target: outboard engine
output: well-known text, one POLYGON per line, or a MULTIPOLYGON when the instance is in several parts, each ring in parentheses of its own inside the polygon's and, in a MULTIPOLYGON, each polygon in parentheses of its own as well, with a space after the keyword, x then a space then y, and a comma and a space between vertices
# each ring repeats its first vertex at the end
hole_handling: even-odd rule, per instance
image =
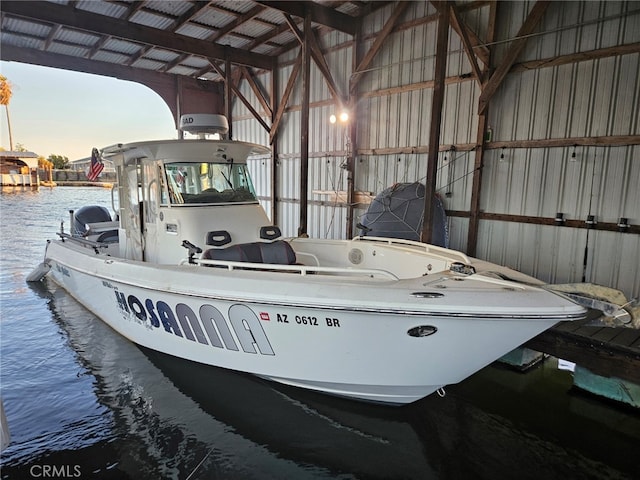
POLYGON ((87 205, 74 212, 72 230, 72 235, 77 235, 82 236, 88 231, 88 224, 92 223, 107 222, 112 221, 111 215, 105 207, 94 205, 87 205))

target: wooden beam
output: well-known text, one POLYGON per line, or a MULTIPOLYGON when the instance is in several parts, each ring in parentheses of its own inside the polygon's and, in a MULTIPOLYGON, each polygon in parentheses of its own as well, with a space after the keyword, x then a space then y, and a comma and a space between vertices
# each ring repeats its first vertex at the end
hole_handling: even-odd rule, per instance
POLYGON ((429 136, 429 149, 425 184, 424 213, 424 218, 420 241, 427 243, 432 242, 433 199, 436 189, 438 155, 442 113, 442 108, 444 100, 449 27, 450 11, 448 7, 441 9, 438 22, 435 67, 435 78, 431 114, 431 120, 429 136))
POLYGON ((310 74, 311 52, 309 36, 311 29, 311 17, 308 13, 305 17, 304 26, 305 41, 302 50, 302 100, 301 123, 300 154, 300 187, 299 191, 300 201, 299 221, 298 236, 307 236, 307 229, 308 189, 309 177, 309 113, 310 91, 310 74))
MULTIPOLYGON (((254 119, 258 121, 263 128, 268 132, 270 132, 270 128, 251 104, 234 83, 230 73, 224 72, 212 61, 210 60, 212 66, 220 76, 224 78, 225 84, 225 100, 227 107, 227 115, 229 119, 229 138, 231 138, 232 130, 231 123, 231 94, 230 90, 236 95, 253 115, 254 119)), ((225 61, 225 67, 230 69, 230 61, 225 61)))
POLYGON ((262 91, 251 74, 248 68, 244 66, 241 66, 240 69, 242 75, 247 81, 254 94, 258 100, 269 117, 271 117, 273 113, 269 104, 262 91))
POLYGON ((303 32, 299 29, 297 25, 291 16, 285 13, 283 15, 286 23, 291 31, 297 39, 299 44, 302 45, 304 44, 304 36, 303 32))
MULTIPOLYGON (((451 9, 451 26, 461 39, 475 75, 481 82, 478 76, 480 69, 477 64, 477 57, 487 66, 489 62, 489 49, 482 43, 484 43, 470 27, 465 23, 460 14, 464 7, 455 5, 455 2, 451 2, 449 6, 451 9)), ((443 6, 444 2, 432 0, 431 3, 439 12, 443 6)))
MULTIPOLYGON (((617 223, 609 222, 598 222, 596 216, 594 224, 587 224, 587 218, 579 219, 571 219, 565 218, 562 223, 556 222, 555 218, 547 217, 529 216, 523 215, 503 214, 487 212, 481 212, 479 216, 482 220, 493 221, 499 221, 513 223, 519 223, 541 225, 597 230, 614 232, 621 231, 617 223)), ((640 225, 629 224, 624 230, 625 233, 634 234, 640 234, 640 225)), ((464 216, 462 215, 451 215, 454 216, 464 216)))
MULTIPOLYGON (((347 209, 345 238, 352 239, 354 230, 354 214, 355 207, 358 202, 355 184, 356 170, 356 163, 355 159, 358 146, 358 137, 357 139, 358 124, 357 119, 359 119, 357 90, 349 99, 350 109, 350 120, 348 128, 348 140, 350 144, 347 154, 347 209)), ((361 26, 359 26, 353 39, 352 50, 352 67, 354 70, 360 62, 361 50, 360 48, 362 35, 361 26)))
POLYGON ((44 44, 43 50, 47 51, 49 49, 53 42, 58 32, 60 31, 61 27, 60 25, 54 25, 51 29, 44 44))
POLYGON ((183 54, 185 53, 178 55, 173 61, 169 62, 162 67, 161 71, 167 72, 191 56, 188 54, 183 54))
MULTIPOLYGON (((315 31, 312 29, 310 36, 308 37, 311 41, 311 51, 312 57, 321 72, 334 99, 339 106, 339 108, 343 108, 345 102, 337 87, 330 70, 318 43, 315 31)), ((290 28, 300 43, 302 44, 304 40, 303 34, 289 15, 285 14, 285 19, 290 28)))
POLYGON ((640 145, 640 135, 612 135, 610 136, 584 137, 550 138, 550 139, 525 140, 503 141, 497 141, 486 144, 486 149, 515 148, 547 148, 577 146, 617 146, 640 145))
MULTIPOLYGON (((279 147, 278 136, 275 134, 270 137, 271 149, 271 159, 270 182, 271 190, 270 194, 271 214, 271 221, 273 225, 278 225, 278 213, 277 194, 279 186, 278 179, 278 165, 279 147)), ((274 68, 271 72, 271 113, 272 132, 274 132, 274 126, 276 123, 276 113, 278 109, 278 92, 279 90, 278 71, 274 68)))
POLYGON ((514 64, 509 73, 526 71, 575 63, 585 61, 616 56, 640 53, 640 42, 635 43, 619 45, 610 47, 548 58, 544 59, 530 61, 514 64))
POLYGON ((28 2, 2 2, 2 13, 22 17, 41 22, 52 24, 59 24, 95 34, 112 36, 143 44, 156 46, 179 52, 186 53, 219 60, 224 60, 227 49, 236 64, 248 65, 269 70, 272 65, 272 59, 268 56, 232 47, 228 47, 163 30, 138 24, 133 24, 128 21, 52 3, 43 1, 30 1, 28 2))
MULTIPOLYGON (((428 154, 429 150, 429 145, 421 145, 419 146, 393 147, 373 148, 368 149, 360 148, 356 150, 357 155, 364 156, 374 155, 378 156, 383 155, 412 154, 428 154)), ((466 151, 472 151, 476 149, 478 145, 474 143, 468 144, 439 145, 438 152, 444 152, 454 150, 457 152, 466 151)))
POLYGON ((349 91, 350 95, 353 95, 362 76, 370 64, 381 48, 384 42, 393 29, 394 26, 399 18, 405 11, 408 6, 409 2, 400 2, 389 19, 384 25, 382 30, 377 34, 376 39, 370 49, 364 56, 361 62, 352 74, 350 82, 349 91))
POLYGON ((194 16, 209 5, 210 1, 195 1, 191 7, 186 11, 174 20, 172 24, 172 31, 176 31, 179 27, 190 21, 194 16))
MULTIPOLYGON (((525 343, 526 347, 542 352, 576 363, 596 374, 606 377, 614 377, 640 384, 640 355, 636 349, 611 342, 603 341, 571 331, 564 331, 559 325, 542 333, 525 343)), ((594 327, 582 327, 583 330, 594 327)), ((634 330, 628 329, 630 333, 634 330)))
POLYGON ((451 10, 451 21, 453 29, 457 32, 461 39, 470 64, 479 85, 482 85, 483 81, 483 74, 480 69, 478 64, 477 59, 470 41, 467 28, 462 20, 458 9, 453 2, 450 6, 451 10))
MULTIPOLYGON (((235 20, 220 28, 218 30, 214 35, 210 36, 207 40, 211 42, 217 42, 221 38, 239 26, 255 17, 257 15, 266 9, 266 7, 258 5, 255 6, 245 13, 236 18, 235 20)), ((202 2, 208 4, 208 0, 207 2, 202 2)))
POLYGON ((355 34, 357 24, 359 19, 324 6, 314 2, 305 2, 299 1, 295 2, 289 1, 255 1, 257 3, 282 12, 301 18, 306 18, 307 14, 311 15, 314 22, 351 35, 355 34))
POLYGON ((290 96, 295 85, 302 63, 303 53, 301 49, 290 76, 281 101, 278 105, 277 111, 275 115, 275 119, 272 125, 270 133, 270 142, 273 142, 276 135, 290 96))
POLYGON ((313 29, 310 33, 311 46, 313 58, 324 77, 330 92, 341 110, 343 108, 345 101, 338 88, 334 80, 329 67, 323 54, 320 48, 316 34, 316 33, 313 29))
MULTIPOLYGON (((470 218, 467 236, 467 245, 466 252, 471 256, 475 256, 477 248, 480 214, 480 206, 484 160, 487 141, 492 140, 487 138, 488 124, 487 120, 488 114, 488 109, 478 115, 478 122, 476 140, 478 147, 475 154, 470 205, 470 218)), ((493 1, 490 6, 489 19, 487 30, 487 37, 488 43, 493 43, 496 32, 497 2, 493 1)), ((491 56, 487 56, 487 65, 482 77, 484 78, 490 71, 491 66, 490 64, 491 56)))
POLYGON ((503 60, 486 84, 480 96, 478 111, 482 114, 487 107, 489 102, 505 78, 514 63, 526 44, 529 34, 531 34, 540 22, 551 0, 538 0, 530 12, 517 34, 503 60))
POLYGON ((225 115, 228 121, 228 138, 233 140, 233 113, 232 92, 233 82, 231 76, 231 63, 228 54, 225 59, 225 70, 223 74, 214 62, 210 62, 212 65, 224 79, 225 85, 225 115))

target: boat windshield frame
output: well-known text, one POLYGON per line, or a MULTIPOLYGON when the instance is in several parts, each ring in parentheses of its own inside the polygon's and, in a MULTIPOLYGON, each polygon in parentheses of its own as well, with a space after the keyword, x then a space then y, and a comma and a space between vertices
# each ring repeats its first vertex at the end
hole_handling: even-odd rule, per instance
POLYGON ((166 188, 162 188, 161 205, 177 207, 201 206, 205 205, 252 204, 259 203, 256 194, 246 163, 209 161, 164 160, 162 178, 166 188))

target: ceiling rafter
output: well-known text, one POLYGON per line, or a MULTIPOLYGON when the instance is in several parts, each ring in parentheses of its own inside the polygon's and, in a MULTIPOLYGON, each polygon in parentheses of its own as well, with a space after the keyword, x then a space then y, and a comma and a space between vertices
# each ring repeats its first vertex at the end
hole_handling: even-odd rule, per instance
POLYGON ((248 21, 253 19, 257 15, 262 12, 267 8, 265 6, 257 5, 244 14, 239 16, 233 21, 218 30, 218 32, 208 38, 207 40, 214 42, 218 41, 221 38, 232 31, 239 26, 248 21))
POLYGON ((355 35, 357 24, 357 19, 332 9, 313 2, 298 2, 276 1, 255 1, 257 3, 293 16, 304 18, 307 12, 309 13, 314 22, 351 35, 355 35))

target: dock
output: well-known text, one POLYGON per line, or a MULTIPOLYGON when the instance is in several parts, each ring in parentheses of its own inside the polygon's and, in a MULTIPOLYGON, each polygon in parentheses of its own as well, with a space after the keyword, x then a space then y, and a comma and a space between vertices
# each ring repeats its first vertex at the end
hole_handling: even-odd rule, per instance
POLYGON ((575 363, 579 369, 574 376, 574 384, 578 387, 607 398, 628 403, 636 407, 640 406, 640 334, 640 329, 619 327, 592 326, 593 319, 589 318, 581 321, 563 322, 540 334, 523 345, 524 347, 541 352, 575 363))
POLYGON ((564 322, 538 335, 524 345, 528 348, 543 352, 575 363, 587 368, 596 374, 609 377, 614 376, 640 385, 640 330, 631 328, 587 326, 592 320, 588 319, 582 321, 564 322))

